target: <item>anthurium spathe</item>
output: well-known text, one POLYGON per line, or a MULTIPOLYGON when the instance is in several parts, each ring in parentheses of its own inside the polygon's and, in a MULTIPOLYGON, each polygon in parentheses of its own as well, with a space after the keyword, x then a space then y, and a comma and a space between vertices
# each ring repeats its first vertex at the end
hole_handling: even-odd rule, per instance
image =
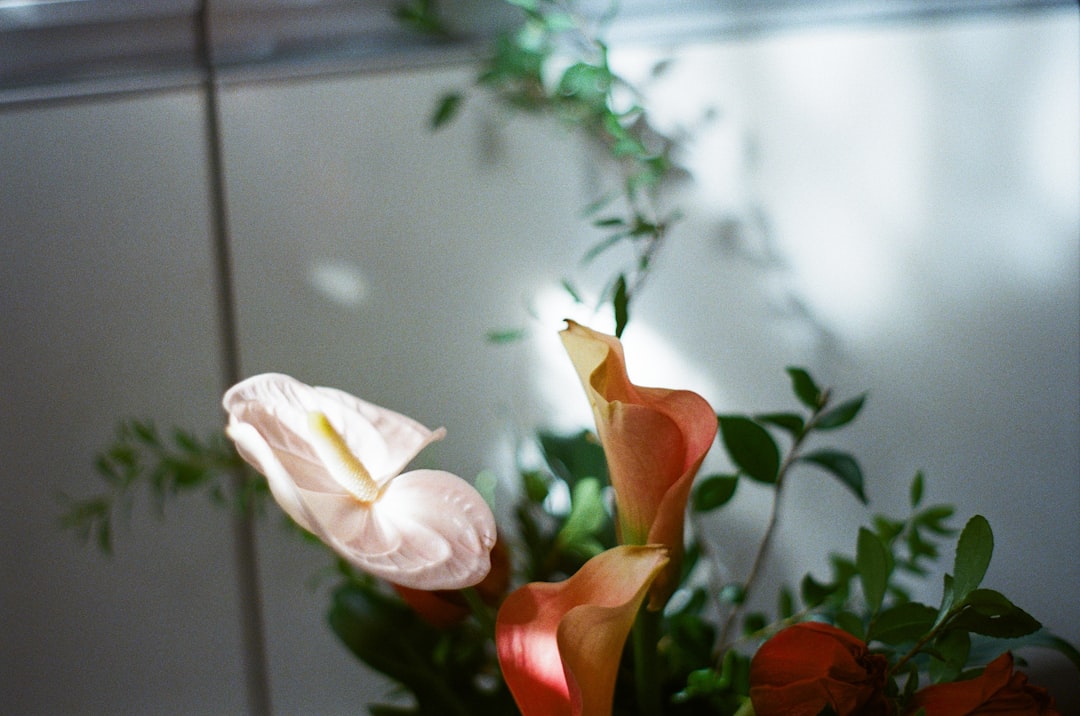
POLYGON ((495 634, 498 657, 503 676, 523 716, 610 716, 616 676, 624 644, 650 585, 668 562, 666 549, 661 546, 619 546, 594 556, 570 578, 558 583, 529 583, 512 592, 504 601, 498 613, 495 634))
POLYGON ((316 535, 352 564, 376 576, 407 587, 426 590, 458 589, 479 583, 490 570, 489 554, 496 540, 495 518, 479 493, 464 480, 448 472, 432 470, 401 471, 428 444, 445 436, 443 428, 433 431, 407 417, 332 388, 312 387, 283 374, 263 374, 247 379, 228 390, 222 403, 229 414, 228 432, 242 457, 266 476, 272 493, 283 510, 302 527, 316 535))
POLYGON ((628 544, 663 544, 669 548, 671 561, 666 574, 657 580, 652 599, 654 607, 664 601, 674 588, 683 550, 683 535, 686 506, 694 477, 716 436, 717 420, 715 412, 704 398, 691 391, 635 386, 628 378, 622 343, 616 338, 569 321, 568 326, 561 334, 564 345, 577 371, 592 406, 599 436, 603 446, 616 498, 621 541, 628 544))

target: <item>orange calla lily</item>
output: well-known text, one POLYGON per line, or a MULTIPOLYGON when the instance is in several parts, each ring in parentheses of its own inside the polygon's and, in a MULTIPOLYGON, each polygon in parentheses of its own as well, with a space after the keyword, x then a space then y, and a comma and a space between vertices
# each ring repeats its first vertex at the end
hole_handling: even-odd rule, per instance
POLYGON ((651 606, 659 608, 674 589, 683 551, 683 535, 686 506, 694 477, 716 436, 717 421, 715 412, 705 399, 690 391, 635 386, 628 378, 622 344, 617 338, 593 330, 568 320, 568 326, 561 334, 564 345, 577 371, 592 406, 599 436, 604 448, 612 484, 616 493, 620 539, 626 544, 663 544, 669 548, 671 561, 666 573, 654 584, 651 606))
POLYGON ((668 562, 665 548, 656 545, 615 547, 592 558, 572 576, 560 583, 529 583, 512 592, 504 601, 497 616, 495 638, 501 670, 523 716, 608 716, 611 712, 616 675, 623 646, 650 585, 668 562))

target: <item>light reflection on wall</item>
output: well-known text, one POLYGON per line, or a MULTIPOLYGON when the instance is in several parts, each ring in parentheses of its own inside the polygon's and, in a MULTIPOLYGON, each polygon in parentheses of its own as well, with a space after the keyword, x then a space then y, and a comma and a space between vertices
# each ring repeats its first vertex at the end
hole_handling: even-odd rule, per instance
POLYGON ((368 284, 358 266, 346 261, 316 260, 309 264, 307 274, 310 285, 318 294, 330 302, 345 308, 355 309, 363 305, 368 296, 368 284))
MULTIPOLYGON (((1005 593, 1015 593, 1056 632, 1076 634, 1076 613, 1053 590, 1080 585, 1080 571, 1061 555, 1075 553, 1080 543, 1076 522, 1080 381, 1080 240, 1080 38, 1075 10, 933 23, 815 29, 674 49, 614 49, 615 68, 644 83, 654 120, 667 133, 688 133, 682 160, 696 182, 681 196, 687 219, 674 231, 637 313, 687 362, 711 368, 724 392, 709 395, 720 412, 790 406, 780 372, 785 363, 805 364, 823 381, 842 389, 871 391, 868 407, 858 424, 834 439, 861 459, 875 511, 905 515, 907 482, 915 469, 925 469, 936 500, 956 504, 963 516, 987 515, 998 537, 991 583, 1005 593), (1055 587, 1031 584, 1034 573, 1051 574, 1055 587), (653 78, 650 69, 666 58, 667 70, 653 78)), ((868 516, 829 480, 811 474, 792 481, 770 577, 788 583, 808 571, 827 576, 826 552, 850 550, 849 537, 868 516)), ((740 575, 766 505, 742 487, 715 530, 726 565, 740 575)), ((1058 693, 1068 694, 1076 675, 1065 666, 1058 693)), ((937 582, 925 585, 928 602, 940 596, 937 582)))
MULTIPOLYGON (((698 365, 681 352, 660 332, 653 329, 646 320, 631 321, 622 339, 627 359, 627 371, 632 382, 641 386, 667 387, 693 390, 713 400, 719 391, 715 381, 698 365)), ((592 429, 593 417, 583 391, 580 400, 568 400, 566 395, 574 395, 566 386, 577 384, 579 380, 558 335, 550 330, 536 330, 529 340, 534 344, 538 368, 534 380, 537 393, 542 396, 559 396, 550 403, 546 415, 550 416, 550 428, 571 431, 586 427, 592 429)), ((567 318, 599 331, 613 334, 614 322, 610 312, 592 310, 595 301, 576 301, 562 286, 548 286, 535 297, 536 325, 543 327, 563 326, 567 318)))

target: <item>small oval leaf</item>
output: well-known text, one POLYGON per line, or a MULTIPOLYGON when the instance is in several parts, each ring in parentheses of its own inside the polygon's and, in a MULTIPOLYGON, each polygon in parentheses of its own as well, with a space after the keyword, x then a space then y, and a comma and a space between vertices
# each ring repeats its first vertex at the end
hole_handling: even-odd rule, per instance
POLYGON ((850 423, 855 419, 865 403, 866 394, 864 394, 845 402, 823 413, 814 423, 814 427, 821 430, 837 429, 850 423))
POLYGON ((881 539, 876 534, 865 528, 860 528, 857 540, 856 565, 868 610, 874 614, 881 608, 892 567, 892 559, 881 539))
POLYGON ((805 428, 805 424, 803 419, 800 415, 793 413, 770 413, 754 416, 757 421, 775 426, 789 433, 794 437, 798 437, 802 435, 805 428))
POLYGON ((961 601, 980 585, 990 561, 993 550, 993 535, 988 521, 980 515, 975 515, 968 521, 961 534, 957 544, 953 575, 954 592, 957 601, 961 601))
POLYGON ((768 484, 774 484, 777 479, 780 462, 780 455, 778 447, 769 432, 750 419, 742 416, 718 416, 722 440, 729 455, 742 472, 752 479, 768 484))
POLYGON ((815 409, 819 407, 821 396, 821 390, 806 370, 798 367, 787 367, 787 371, 792 381, 792 388, 797 398, 808 408, 815 409))
POLYGON ((814 464, 835 476, 846 486, 853 491, 862 503, 866 504, 868 501, 864 492, 862 471, 856 460, 850 454, 835 450, 823 449, 803 455, 798 460, 814 464))
POLYGON ((719 508, 731 500, 735 493, 739 479, 736 475, 713 475, 703 479, 696 485, 693 493, 692 504, 694 510, 700 512, 707 512, 719 508))

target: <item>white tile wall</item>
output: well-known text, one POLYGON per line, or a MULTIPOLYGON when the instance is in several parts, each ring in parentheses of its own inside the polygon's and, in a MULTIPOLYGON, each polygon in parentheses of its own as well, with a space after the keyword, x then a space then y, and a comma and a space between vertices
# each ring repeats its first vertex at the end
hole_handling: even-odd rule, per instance
MULTIPOLYGON (((713 103, 721 112, 686 160, 700 183, 679 198, 689 209, 626 335, 632 375, 647 383, 682 381, 705 392, 720 411, 786 407, 783 366, 801 362, 846 391, 870 389, 872 399, 859 425, 837 440, 860 454, 877 509, 901 510, 912 471, 928 470, 930 497, 988 515, 999 542, 988 581, 1077 643, 1080 545, 1080 281, 1078 277, 1080 61, 1074 11, 913 26, 807 31, 686 48, 653 97, 672 124, 713 103), (723 252, 716 227, 757 208, 769 219, 771 246, 783 263, 768 267, 723 252), (817 320, 816 326, 777 307, 796 296, 817 320)), ((92 491, 91 454, 108 440, 115 418, 134 414, 210 430, 221 422, 199 101, 177 93, 0 112, 0 368, 5 379, 0 408, 4 535, 0 699, 17 713, 223 713, 244 709, 230 532, 224 515, 200 504, 174 504, 163 524, 138 515, 110 561, 79 547, 55 529, 52 490, 92 491)), ((552 348, 562 309, 536 297, 576 265, 591 235, 575 214, 601 181, 586 149, 543 120, 506 119, 490 105, 470 104, 460 122, 433 135, 424 123, 437 95, 469 82, 467 67, 227 87, 221 95, 243 372, 277 370, 346 389, 450 431, 419 460, 465 474, 504 465, 506 439, 567 405, 568 421, 586 414, 574 377, 552 348), (485 331, 524 323, 532 301, 550 330, 519 346, 485 345, 485 331)), ((273 701, 278 713, 353 713, 388 687, 353 663, 323 626, 326 598, 309 580, 326 564, 321 552, 287 537, 271 519, 259 533, 273 701)), ((845 549, 864 513, 842 491, 810 473, 792 485, 774 576, 789 578, 821 566, 825 549, 845 549)), ((761 497, 749 489, 715 533, 737 569, 759 525, 761 497)), ((1037 659, 1037 680, 1057 685, 1066 712, 1078 702, 1075 675, 1056 658, 1037 659)), ((630 72, 665 53, 654 48, 616 55, 630 72)))

